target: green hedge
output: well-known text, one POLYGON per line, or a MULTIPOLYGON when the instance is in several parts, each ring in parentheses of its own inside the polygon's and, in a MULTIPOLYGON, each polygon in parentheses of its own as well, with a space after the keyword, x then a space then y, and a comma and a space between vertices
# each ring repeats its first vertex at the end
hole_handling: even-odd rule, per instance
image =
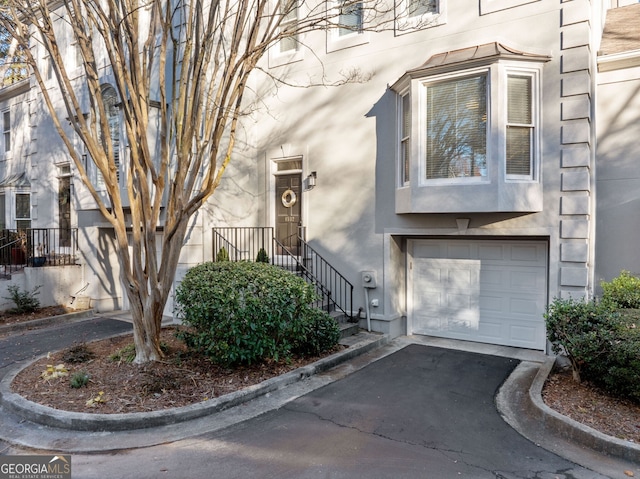
POLYGON ((579 381, 589 381, 615 396, 623 397, 640 402, 640 325, 640 316, 636 310, 619 310, 609 302, 586 301, 570 299, 556 299, 549 306, 545 315, 548 339, 552 343, 554 352, 566 354, 570 361, 575 379, 579 381))
POLYGON ((622 270, 619 276, 608 282, 603 281, 600 283, 603 291, 602 302, 610 303, 615 307, 627 309, 640 309, 640 278, 631 274, 630 271, 622 270))
POLYGON ((204 353, 217 363, 228 365, 259 362, 268 359, 287 360, 297 353, 316 354, 327 350, 338 344, 339 332, 336 322, 325 313, 309 306, 316 298, 313 288, 300 278, 286 271, 266 263, 234 262, 223 261, 202 264, 189 270, 176 292, 176 299, 181 309, 184 323, 192 327, 191 332, 181 334, 188 346, 204 353))

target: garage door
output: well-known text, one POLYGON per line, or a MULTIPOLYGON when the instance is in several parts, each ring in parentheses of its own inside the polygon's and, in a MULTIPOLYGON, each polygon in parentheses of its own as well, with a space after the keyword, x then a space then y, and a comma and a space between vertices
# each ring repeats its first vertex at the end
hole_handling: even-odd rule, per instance
POLYGON ((541 241, 440 240, 411 240, 409 244, 408 279, 408 329, 410 334, 419 334, 544 350, 546 341, 543 315, 547 302, 547 243, 541 241))

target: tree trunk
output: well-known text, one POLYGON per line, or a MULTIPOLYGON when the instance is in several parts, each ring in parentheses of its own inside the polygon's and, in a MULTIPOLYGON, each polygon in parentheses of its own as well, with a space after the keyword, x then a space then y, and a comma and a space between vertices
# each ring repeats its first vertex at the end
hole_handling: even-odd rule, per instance
MULTIPOLYGON (((133 271, 134 283, 124 272, 123 277, 125 284, 131 284, 127 291, 132 317, 134 341, 136 352, 135 363, 140 364, 148 362, 161 360, 164 355, 160 347, 160 336, 163 313, 173 283, 179 260, 181 248, 185 237, 188 220, 183 218, 176 227, 175 232, 170 238, 163 236, 162 247, 161 268, 156 261, 145 261, 145 268, 135 268, 127 267, 125 271, 133 271), (158 274, 144 274, 152 268, 159 268, 158 274), (157 282, 151 281, 152 277, 157 277, 157 282)), ((121 262, 136 260, 123 253, 127 249, 121 248, 118 252, 121 262)), ((150 246, 155 256, 155 242, 150 246)))

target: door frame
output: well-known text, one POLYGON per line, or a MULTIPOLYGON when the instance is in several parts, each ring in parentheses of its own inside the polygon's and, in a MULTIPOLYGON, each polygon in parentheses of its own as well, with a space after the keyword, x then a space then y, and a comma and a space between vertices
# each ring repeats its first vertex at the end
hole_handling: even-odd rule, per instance
POLYGON ((301 200, 305 192, 303 171, 304 165, 304 159, 302 154, 296 155, 284 156, 276 158, 272 157, 268 160, 268 191, 266 191, 266 199, 268 224, 273 226, 274 236, 277 222, 276 203, 276 176, 299 174, 301 182, 301 197, 299 201, 302 201, 300 211, 300 224, 304 227, 306 223, 307 202, 301 200), (288 169, 287 166, 295 166, 288 169))

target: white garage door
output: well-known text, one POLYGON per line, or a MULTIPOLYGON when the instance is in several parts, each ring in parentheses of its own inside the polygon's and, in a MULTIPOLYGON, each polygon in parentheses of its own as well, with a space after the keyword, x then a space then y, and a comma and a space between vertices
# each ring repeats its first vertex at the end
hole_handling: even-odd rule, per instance
POLYGON ((547 301, 547 243, 538 241, 451 240, 411 240, 409 244, 408 333, 419 334, 544 350, 546 341, 543 315, 547 301))

